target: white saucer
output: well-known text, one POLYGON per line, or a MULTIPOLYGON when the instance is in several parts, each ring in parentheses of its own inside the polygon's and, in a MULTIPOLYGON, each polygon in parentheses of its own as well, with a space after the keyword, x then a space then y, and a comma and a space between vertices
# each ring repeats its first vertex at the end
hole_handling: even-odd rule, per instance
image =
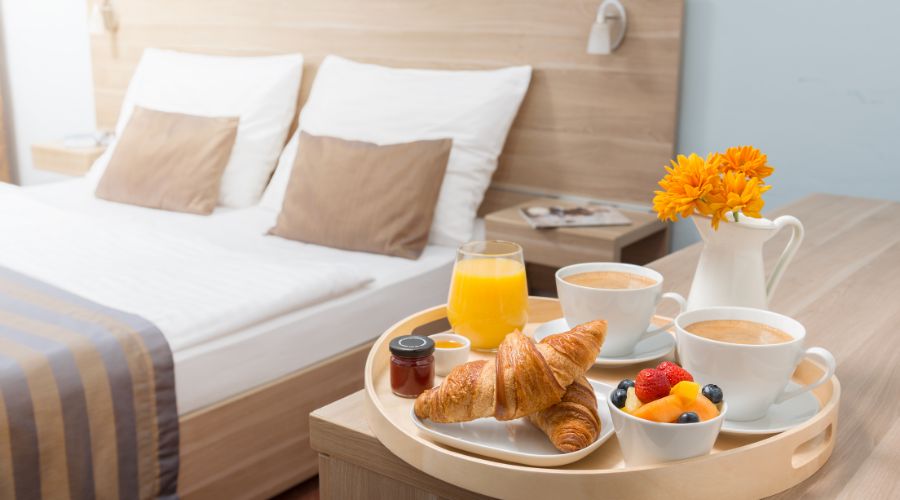
POLYGON ((468 422, 448 424, 436 423, 418 418, 413 410, 411 414, 415 424, 422 432, 433 440, 462 450, 505 461, 539 467, 555 467, 575 462, 588 455, 601 446, 615 431, 606 398, 615 387, 590 379, 598 402, 598 413, 601 423, 600 433, 594 443, 580 450, 569 453, 563 453, 556 449, 544 433, 525 419, 518 419, 510 421, 498 421, 493 418, 483 418, 468 422))
MULTIPOLYGON (((721 432, 732 434, 754 435, 771 434, 782 432, 801 424, 805 422, 817 414, 820 409, 819 402, 811 392, 807 392, 784 402, 772 406, 765 417, 752 421, 731 421, 726 418, 721 428, 721 432)), ((788 388, 796 388, 800 386, 792 382, 788 384, 788 388)))
MULTIPOLYGON (((632 353, 622 356, 604 356, 601 348, 601 353, 595 361, 595 366, 621 366, 651 361, 666 356, 674 350, 676 343, 673 335, 664 331, 643 340, 638 343, 632 353)), ((557 333, 565 332, 570 329, 564 317, 542 324, 534 331, 534 340, 539 341, 548 336, 557 333)))

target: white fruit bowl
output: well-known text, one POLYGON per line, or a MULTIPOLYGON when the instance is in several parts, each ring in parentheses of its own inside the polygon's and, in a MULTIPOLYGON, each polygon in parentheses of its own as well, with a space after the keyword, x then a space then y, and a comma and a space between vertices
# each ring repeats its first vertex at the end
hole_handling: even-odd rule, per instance
POLYGON ((635 417, 623 411, 612 403, 611 398, 606 397, 618 441, 624 460, 628 466, 650 465, 695 457, 709 454, 717 438, 727 411, 727 403, 723 403, 719 416, 709 420, 693 423, 662 423, 635 417))

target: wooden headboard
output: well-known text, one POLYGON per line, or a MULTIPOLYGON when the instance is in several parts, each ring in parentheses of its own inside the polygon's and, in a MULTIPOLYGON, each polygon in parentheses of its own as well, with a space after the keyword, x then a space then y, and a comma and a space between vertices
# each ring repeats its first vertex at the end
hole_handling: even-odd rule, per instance
POLYGON ((495 208, 521 201, 526 193, 542 193, 648 204, 662 167, 673 154, 676 129, 683 6, 683 0, 623 0, 630 25, 623 45, 613 55, 590 55, 585 52, 588 34, 601 1, 595 0, 111 0, 119 25, 115 34, 93 34, 91 42, 98 127, 113 128, 129 80, 144 47, 157 47, 212 54, 250 55, 301 52, 306 60, 300 103, 309 92, 317 66, 325 55, 334 53, 360 61, 402 67, 473 69, 529 64, 535 67, 531 86, 512 129, 485 207, 495 208))

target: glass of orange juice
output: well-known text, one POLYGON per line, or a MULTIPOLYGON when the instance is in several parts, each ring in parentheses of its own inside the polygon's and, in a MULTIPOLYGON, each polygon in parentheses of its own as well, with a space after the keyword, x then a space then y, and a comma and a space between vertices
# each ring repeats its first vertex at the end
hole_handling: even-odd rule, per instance
POLYGON ((495 240, 469 242, 459 248, 452 278, 448 302, 448 318, 454 332, 470 339, 472 349, 483 351, 495 351, 506 335, 516 330, 522 330, 527 321, 527 308, 528 292, 522 248, 516 243, 495 240))

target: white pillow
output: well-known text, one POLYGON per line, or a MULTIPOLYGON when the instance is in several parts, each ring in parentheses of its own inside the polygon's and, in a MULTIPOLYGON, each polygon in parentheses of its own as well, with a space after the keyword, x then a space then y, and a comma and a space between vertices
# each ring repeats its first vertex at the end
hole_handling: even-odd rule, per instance
MULTIPOLYGON (((430 234, 431 244, 456 245, 471 239, 477 210, 489 185, 509 130, 530 83, 531 67, 525 66, 485 71, 462 71, 399 69, 355 62, 335 56, 327 56, 320 66, 308 100, 301 112, 299 128, 311 134, 371 142, 383 145, 426 139, 452 138, 453 144, 444 180, 441 189, 430 234)), ((295 134, 281 155, 277 169, 261 201, 262 206, 278 211, 281 207, 285 191, 297 150, 298 134, 295 134)))
MULTIPOLYGON (((301 78, 303 58, 300 54, 260 57, 231 57, 203 55, 148 48, 144 52, 129 85, 116 126, 116 135, 120 136, 136 106, 162 111, 205 116, 236 116, 240 118, 235 144, 222 178, 218 204, 233 207, 245 207, 257 203, 276 164, 286 138, 295 111, 301 78)), ((115 141, 92 167, 88 177, 96 187, 116 146, 115 141)))

